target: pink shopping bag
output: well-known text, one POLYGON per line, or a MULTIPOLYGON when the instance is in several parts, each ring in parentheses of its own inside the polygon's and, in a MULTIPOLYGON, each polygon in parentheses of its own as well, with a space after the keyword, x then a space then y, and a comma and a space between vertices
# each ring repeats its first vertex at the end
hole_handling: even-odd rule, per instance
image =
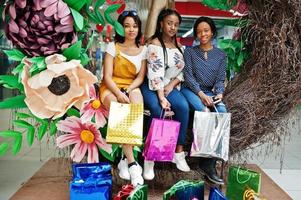
POLYGON ((144 148, 143 156, 145 157, 145 160, 160 161, 172 161, 174 155, 180 129, 180 122, 169 119, 159 118, 161 119, 153 118, 151 124, 146 140, 144 148))

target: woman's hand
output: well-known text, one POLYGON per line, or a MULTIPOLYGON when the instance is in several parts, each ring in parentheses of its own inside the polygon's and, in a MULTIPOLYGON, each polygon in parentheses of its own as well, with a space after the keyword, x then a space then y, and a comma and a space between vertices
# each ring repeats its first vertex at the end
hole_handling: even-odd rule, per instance
POLYGON ((163 96, 160 100, 160 104, 163 109, 170 109, 171 105, 169 101, 164 97, 163 96))
POLYGON ((117 96, 117 99, 119 103, 130 103, 129 97, 127 95, 120 91, 117 96))
POLYGON ((167 97, 171 91, 172 91, 174 87, 170 84, 169 84, 165 86, 164 89, 164 96, 167 97))
POLYGON ((212 97, 205 94, 201 94, 203 95, 200 95, 200 97, 205 106, 210 107, 214 106, 213 105, 213 101, 212 97))
POLYGON ((222 101, 223 97, 223 94, 217 94, 216 97, 217 99, 221 99, 222 101))

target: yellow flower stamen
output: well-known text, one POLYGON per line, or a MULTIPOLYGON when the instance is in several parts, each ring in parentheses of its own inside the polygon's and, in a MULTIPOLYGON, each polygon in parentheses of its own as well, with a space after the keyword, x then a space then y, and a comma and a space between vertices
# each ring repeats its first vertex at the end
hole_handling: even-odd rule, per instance
POLYGON ((83 130, 80 134, 80 137, 83 142, 90 144, 94 142, 94 135, 91 131, 87 130, 83 130))
POLYGON ((93 110, 94 109, 98 109, 101 105, 101 102, 98 100, 93 100, 92 105, 93 110))

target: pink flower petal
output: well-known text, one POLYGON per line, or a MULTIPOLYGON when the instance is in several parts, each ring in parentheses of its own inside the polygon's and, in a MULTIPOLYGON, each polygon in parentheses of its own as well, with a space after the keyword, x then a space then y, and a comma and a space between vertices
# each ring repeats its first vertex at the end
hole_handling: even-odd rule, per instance
POLYGON ((91 100, 87 101, 90 103, 85 103, 82 107, 80 111, 80 115, 81 115, 91 109, 92 109, 91 104, 89 101, 91 100))
POLYGON ((63 121, 59 121, 59 123, 57 125, 57 129, 64 132, 73 133, 77 133, 79 134, 81 132, 82 128, 81 122, 78 120, 77 119, 79 118, 73 117, 69 117, 67 118, 63 121))
POLYGON ((16 12, 15 3, 14 3, 10 5, 9 8, 9 13, 11 17, 15 20, 16 18, 16 12))
POLYGON ((47 18, 48 17, 52 16, 57 13, 58 9, 57 11, 57 3, 53 3, 53 4, 47 7, 46 8, 44 12, 44 14, 47 18))
POLYGON ((28 0, 15 0, 15 2, 19 8, 25 8, 26 4, 26 1, 28 0))
POLYGON ((87 151, 88 145, 86 143, 80 142, 82 143, 77 143, 72 151, 70 156, 72 160, 76 162, 80 162, 83 158, 85 155, 87 151))
POLYGON ((95 111, 96 110, 91 109, 83 113, 83 115, 81 115, 81 119, 83 123, 85 123, 91 121, 92 117, 93 118, 95 111))
POLYGON ((58 25, 55 27, 55 31, 59 33, 66 33, 74 31, 73 30, 73 25, 60 25, 62 24, 58 25))
POLYGON ((90 99, 97 99, 96 94, 95 88, 94 85, 91 85, 89 88, 89 93, 90 99))
POLYGON ((79 135, 71 134, 65 134, 60 136, 56 139, 57 145, 59 148, 63 148, 70 145, 77 143, 80 143, 81 141, 79 137, 79 135))
POLYGON ((102 110, 97 109, 99 110, 96 110, 95 115, 95 120, 96 124, 100 126, 101 127, 103 127, 106 123, 106 119, 101 111, 102 110))
POLYGON ((56 0, 40 0, 40 4, 42 8, 46 8, 50 6, 52 4, 58 1, 56 0))
POLYGON ((9 26, 9 30, 10 32, 18 34, 19 32, 19 28, 15 21, 11 19, 10 20, 8 26, 9 26))
POLYGON ((59 18, 63 18, 68 15, 70 14, 70 12, 69 8, 66 3, 65 3, 61 0, 59 0, 58 3, 58 16, 59 18))
POLYGON ((103 149, 105 151, 110 154, 111 152, 112 154, 112 145, 111 144, 107 144, 104 139, 104 143, 101 142, 97 140, 95 140, 95 142, 99 148, 103 149))
POLYGON ((62 25, 66 25, 73 24, 73 17, 72 19, 71 15, 68 15, 64 17, 60 20, 60 22, 62 25))
POLYGON ((90 144, 88 147, 88 163, 95 163, 99 162, 98 149, 96 145, 94 144, 90 144))
POLYGON ((40 4, 41 1, 39 0, 33 0, 34 4, 34 9, 37 11, 41 10, 42 8, 40 4))

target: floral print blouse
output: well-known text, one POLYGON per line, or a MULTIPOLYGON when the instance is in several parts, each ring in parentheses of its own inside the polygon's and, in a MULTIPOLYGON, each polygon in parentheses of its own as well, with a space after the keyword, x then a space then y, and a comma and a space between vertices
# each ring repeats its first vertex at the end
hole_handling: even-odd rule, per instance
MULTIPOLYGON (((173 80, 176 78, 183 82, 184 80, 182 71, 184 67, 184 59, 182 53, 176 48, 166 48, 166 53, 167 57, 166 60, 167 65, 165 67, 164 54, 163 47, 151 44, 149 44, 147 52, 147 74, 149 82, 149 90, 157 90, 162 89, 173 80)), ((180 89, 180 83, 177 87, 177 89, 180 89)), ((184 51, 183 49, 182 47, 182 51, 184 51)))

